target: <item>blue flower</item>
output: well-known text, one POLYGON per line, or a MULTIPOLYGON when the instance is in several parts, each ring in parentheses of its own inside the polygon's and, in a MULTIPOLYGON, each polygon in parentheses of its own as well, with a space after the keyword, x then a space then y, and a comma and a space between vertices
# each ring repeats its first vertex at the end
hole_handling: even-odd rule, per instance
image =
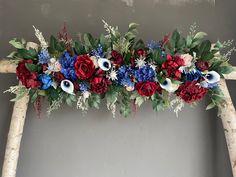
POLYGON ((189 72, 185 73, 185 80, 187 81, 191 81, 196 80, 196 81, 200 79, 202 75, 202 74, 199 70, 195 69, 189 72))
POLYGON ((134 73, 134 72, 130 67, 126 66, 122 66, 118 69, 117 74, 117 83, 120 85, 124 86, 133 87, 134 85, 133 80, 132 82, 131 77, 134 73))
POLYGON ((81 83, 79 84, 80 88, 80 91, 84 92, 89 90, 87 89, 89 89, 87 85, 83 83, 81 83))
POLYGON ((104 57, 104 53, 103 48, 101 44, 100 45, 99 43, 97 48, 92 50, 91 54, 95 56, 97 58, 103 58, 104 57))
POLYGON ((42 83, 41 89, 46 90, 52 85, 52 77, 50 75, 44 74, 39 75, 39 78, 38 78, 42 83))
POLYGON ((50 54, 49 56, 48 50, 44 49, 42 49, 38 55, 40 65, 41 64, 47 64, 48 63, 50 59, 50 54))
POLYGON ((160 48, 160 44, 157 42, 153 40, 151 40, 147 45, 148 48, 153 50, 156 49, 160 48))
POLYGON ((73 81, 77 79, 75 72, 75 68, 74 65, 76 60, 76 56, 72 56, 67 52, 65 52, 62 57, 61 57, 59 61, 61 65, 61 72, 65 77, 65 78, 73 81))
POLYGON ((155 77, 155 72, 149 65, 145 65, 145 66, 135 71, 135 77, 139 82, 146 81, 153 81, 155 77))

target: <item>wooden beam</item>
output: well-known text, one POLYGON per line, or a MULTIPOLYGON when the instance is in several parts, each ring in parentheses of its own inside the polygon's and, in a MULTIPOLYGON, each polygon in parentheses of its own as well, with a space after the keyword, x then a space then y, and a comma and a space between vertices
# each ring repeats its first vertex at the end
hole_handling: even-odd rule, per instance
POLYGON ((11 61, 6 59, 2 59, 1 61, 0 59, 0 73, 16 73, 16 69, 17 65, 11 62, 11 61))
POLYGON ((221 80, 220 83, 220 87, 224 94, 225 102, 223 106, 224 107, 219 107, 221 113, 220 115, 224 129, 225 136, 227 144, 229 155, 232 169, 233 177, 236 177, 236 115, 235 108, 232 101, 230 94, 227 87, 226 82, 225 80, 221 80))

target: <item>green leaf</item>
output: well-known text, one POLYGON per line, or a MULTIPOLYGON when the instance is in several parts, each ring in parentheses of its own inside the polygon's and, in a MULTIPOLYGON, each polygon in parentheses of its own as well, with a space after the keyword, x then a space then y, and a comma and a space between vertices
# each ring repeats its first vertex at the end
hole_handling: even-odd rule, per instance
POLYGON ((198 52, 199 53, 197 53, 199 58, 204 59, 205 59, 206 53, 207 55, 210 51, 211 47, 211 42, 208 40, 204 40, 206 41, 203 41, 199 47, 198 52))
POLYGON ((198 32, 194 37, 195 40, 203 39, 206 35, 207 37, 207 33, 203 32, 198 32))
POLYGON ((90 107, 95 107, 93 108, 99 109, 99 105, 101 101, 100 96, 96 94, 91 94, 91 95, 88 99, 88 103, 90 107))
POLYGON ((41 66, 36 65, 34 64, 26 63, 25 65, 28 70, 32 72, 40 72, 42 70, 41 66))
POLYGON ((228 74, 234 71, 234 68, 233 67, 229 65, 230 66, 224 66, 220 67, 220 72, 223 74, 228 74))
POLYGON ((130 106, 124 105, 125 104, 121 105, 120 111, 120 115, 121 114, 125 117, 129 117, 127 116, 131 114, 131 110, 130 106))
POLYGON ((216 106, 215 103, 211 102, 206 108, 206 110, 209 110, 215 107, 216 106))
POLYGON ((145 48, 145 44, 144 44, 143 40, 140 39, 135 43, 134 48, 135 50, 142 49, 144 49, 145 48))
POLYGON ((23 49, 24 48, 24 44, 21 44, 23 43, 19 40, 15 38, 11 40, 10 39, 9 44, 10 44, 14 47, 18 49, 23 49))
POLYGON ((193 40, 191 35, 188 35, 186 39, 186 45, 189 49, 190 48, 193 40))
POLYGON ((157 48, 159 49, 155 49, 152 54, 152 58, 154 62, 160 65, 166 61, 166 56, 162 56, 162 53, 161 49, 157 48))
POLYGON ((57 46, 58 42, 58 41, 52 34, 50 37, 50 48, 52 51, 56 51, 57 46))
POLYGON ((175 47, 177 43, 180 39, 180 32, 179 34, 178 30, 175 30, 172 34, 171 38, 171 42, 170 40, 172 47, 175 47))
POLYGON ((36 59, 38 54, 36 50, 31 48, 29 50, 25 49, 19 49, 17 50, 18 54, 18 56, 19 54, 21 58, 26 59, 36 59))
POLYGON ((140 25, 136 23, 130 23, 129 26, 129 31, 131 31, 135 29, 140 25))
POLYGON ((85 45, 89 51, 90 50, 93 49, 95 47, 94 44, 95 42, 91 34, 89 33, 85 33, 84 36, 83 35, 85 45))
POLYGON ((18 52, 14 51, 10 53, 7 57, 8 58, 14 58, 17 53, 18 52))
POLYGON ((77 55, 81 55, 86 54, 86 51, 84 47, 81 43, 80 41, 76 41, 75 43, 74 41, 74 48, 75 52, 77 55))
POLYGON ((136 96, 135 103, 135 104, 139 106, 139 108, 142 104, 142 102, 143 104, 145 100, 142 96, 138 96, 137 98, 136 96))

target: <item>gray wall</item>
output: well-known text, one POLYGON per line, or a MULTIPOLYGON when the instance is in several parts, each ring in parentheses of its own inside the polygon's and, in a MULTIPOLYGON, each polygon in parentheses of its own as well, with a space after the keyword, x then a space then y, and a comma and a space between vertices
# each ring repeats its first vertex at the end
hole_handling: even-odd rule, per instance
MULTIPOLYGON (((186 107, 177 119, 172 111, 155 113, 151 110, 151 106, 147 103, 135 114, 126 119, 118 116, 115 120, 105 108, 105 103, 99 111, 92 110, 84 117, 74 109, 65 107, 48 118, 43 114, 41 119, 37 119, 32 106, 29 107, 21 149, 17 177, 140 177, 232 177, 224 135, 220 119, 216 117, 216 110, 204 111, 208 101, 207 98, 194 108, 186 107)), ((209 1, 205 0, 145 0, 125 0, 70 0, 66 1, 60 0, 0 0, 0 58, 5 56, 13 49, 7 44, 12 37, 23 37, 28 40, 35 40, 32 24, 37 26, 47 37, 51 34, 55 34, 66 20, 72 36, 76 36, 77 32, 90 32, 96 35, 103 32, 102 17, 112 25, 119 25, 121 32, 125 30, 129 22, 133 21, 140 24, 140 36, 146 40, 159 39, 166 33, 177 27, 185 34, 190 24, 197 22, 201 29, 209 33, 209 39, 222 40, 236 38, 236 27, 235 14, 236 0, 216 0, 215 5, 213 0, 209 1)), ((13 103, 8 101, 14 95, 6 94, 0 94, 0 170, 2 165, 5 145, 13 103)), ((17 83, 15 75, 0 75, 0 93, 7 89, 8 87, 17 83)), ((228 82, 235 102, 235 94, 233 90, 236 83, 228 82)), ((236 64, 234 59, 231 64, 236 64)))

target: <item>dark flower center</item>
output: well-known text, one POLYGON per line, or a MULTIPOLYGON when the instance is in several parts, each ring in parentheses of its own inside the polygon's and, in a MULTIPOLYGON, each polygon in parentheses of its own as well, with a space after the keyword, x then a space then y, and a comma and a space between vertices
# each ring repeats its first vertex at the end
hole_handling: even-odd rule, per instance
POLYGON ((64 81, 64 85, 65 87, 69 87, 70 85, 70 83, 68 81, 64 81))
POLYGON ((209 74, 205 77, 209 80, 213 79, 213 75, 211 74, 209 74))

